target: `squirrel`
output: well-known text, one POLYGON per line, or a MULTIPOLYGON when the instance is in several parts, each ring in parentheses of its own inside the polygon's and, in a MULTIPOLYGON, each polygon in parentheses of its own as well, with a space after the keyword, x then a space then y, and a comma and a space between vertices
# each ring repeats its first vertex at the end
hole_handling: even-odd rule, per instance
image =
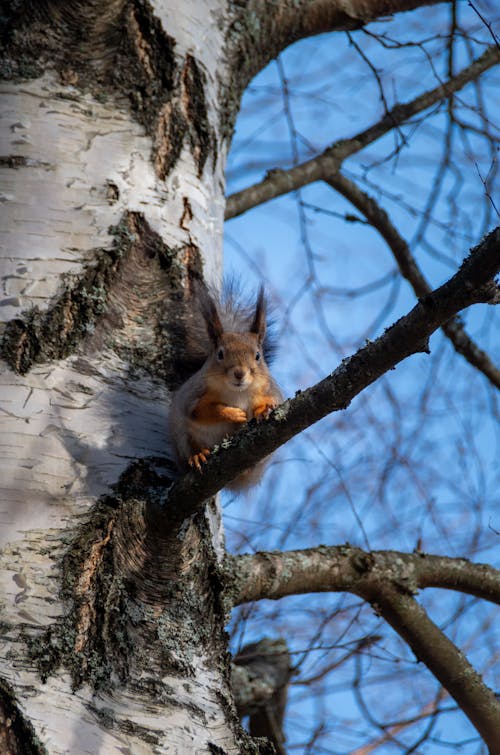
MULTIPOLYGON (((264 288, 260 287, 255 304, 251 309, 237 302, 232 291, 228 292, 226 299, 217 306, 206 286, 198 283, 194 289, 201 316, 201 327, 198 339, 204 340, 204 344, 196 344, 205 354, 205 360, 201 368, 189 377, 173 395, 169 415, 169 427, 178 467, 185 471, 189 466, 201 472, 212 447, 239 430, 243 424, 254 418, 259 421, 267 418, 272 410, 284 400, 281 391, 269 371, 265 357, 273 353, 273 346, 269 339, 264 288)), ((230 482, 227 487, 237 491, 247 489, 260 481, 269 456, 230 482)), ((192 307, 191 320, 196 320, 196 307, 192 307)))

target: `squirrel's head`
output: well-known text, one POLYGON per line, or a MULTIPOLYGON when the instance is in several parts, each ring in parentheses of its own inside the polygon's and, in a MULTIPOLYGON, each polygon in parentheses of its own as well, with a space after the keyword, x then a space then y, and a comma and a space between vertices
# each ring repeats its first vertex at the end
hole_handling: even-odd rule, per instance
POLYGON ((260 344, 257 335, 253 333, 223 333, 218 340, 212 360, 211 367, 211 372, 221 374, 227 387, 234 391, 243 391, 250 387, 267 369, 260 344))
POLYGON ((264 358, 263 347, 266 331, 266 320, 264 291, 261 286, 256 303, 253 319, 247 332, 224 332, 217 309, 212 299, 207 295, 202 304, 202 309, 213 351, 211 359, 210 372, 220 380, 221 373, 228 388, 238 391, 244 391, 261 376, 268 373, 264 358))

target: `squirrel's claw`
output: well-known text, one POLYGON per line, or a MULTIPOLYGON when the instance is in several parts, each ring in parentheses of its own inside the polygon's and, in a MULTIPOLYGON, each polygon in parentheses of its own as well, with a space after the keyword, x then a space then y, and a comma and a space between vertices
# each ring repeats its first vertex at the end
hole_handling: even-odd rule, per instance
POLYGON ((258 421, 268 418, 270 414, 277 405, 276 403, 266 402, 257 405, 253 408, 253 412, 254 418, 258 421))
POLYGON ((202 470, 202 466, 200 462, 205 463, 207 462, 207 458, 210 454, 210 450, 205 448, 201 450, 197 453, 190 456, 188 460, 188 464, 192 467, 196 467, 196 468, 200 473, 202 470))

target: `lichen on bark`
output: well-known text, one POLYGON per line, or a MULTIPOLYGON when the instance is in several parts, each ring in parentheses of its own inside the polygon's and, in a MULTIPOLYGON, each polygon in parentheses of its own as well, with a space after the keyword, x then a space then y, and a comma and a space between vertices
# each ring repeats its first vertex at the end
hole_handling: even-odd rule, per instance
POLYGON ((197 249, 191 246, 187 255, 184 247, 173 249, 167 246, 140 213, 126 212, 120 223, 109 229, 115 240, 111 248, 95 250, 92 263, 87 264, 76 280, 67 279, 62 289, 45 311, 35 307, 7 323, 0 345, 0 354, 14 371, 25 375, 35 364, 64 358, 76 352, 79 347, 91 353, 110 345, 135 368, 140 368, 173 383, 177 380, 175 357, 183 350, 180 311, 184 299, 183 278, 187 275, 200 275, 201 261, 197 249), (146 330, 153 334, 152 338, 141 337, 146 330))

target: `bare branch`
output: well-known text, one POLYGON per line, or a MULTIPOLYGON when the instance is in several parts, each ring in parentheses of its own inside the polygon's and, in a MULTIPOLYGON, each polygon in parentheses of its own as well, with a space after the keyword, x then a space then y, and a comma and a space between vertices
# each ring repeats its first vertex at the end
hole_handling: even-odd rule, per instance
POLYGON ((425 664, 430 671, 453 697, 487 744, 491 755, 498 752, 498 734, 500 730, 500 704, 492 690, 483 682, 481 677, 458 649, 429 617, 426 612, 411 595, 405 593, 396 585, 379 582, 369 586, 363 595, 412 649, 417 659, 425 664))
POLYGON ((376 559, 378 569, 383 570, 391 580, 410 592, 427 587, 444 588, 462 592, 500 605, 500 571, 488 565, 472 563, 464 559, 437 556, 421 553, 408 554, 392 551, 382 551, 369 554, 350 546, 322 546, 315 548, 296 551, 265 553, 228 557, 228 563, 234 583, 234 605, 261 599, 278 599, 285 596, 306 593, 347 591, 359 594, 357 585, 359 578, 356 559, 376 559))
POLYGON ((458 312, 474 303, 482 302, 497 303, 500 299, 500 291, 493 280, 500 268, 500 228, 492 232, 471 252, 458 271, 447 283, 421 299, 413 309, 389 328, 376 340, 367 344, 355 354, 341 363, 333 373, 315 385, 285 402, 272 413, 269 419, 258 424, 253 422, 224 443, 224 448, 214 448, 201 476, 198 472, 189 472, 171 486, 162 502, 181 520, 197 511, 200 505, 245 469, 249 468, 297 434, 331 412, 346 408, 355 396, 385 373, 411 354, 428 350, 428 339, 434 331, 458 312))
POLYGON ((464 560, 418 554, 405 554, 394 552, 367 552, 347 545, 328 548, 324 546, 303 551, 277 552, 228 557, 227 563, 235 604, 262 598, 275 599, 286 595, 324 591, 347 591, 366 599, 409 645, 418 659, 423 662, 454 698, 484 739, 493 754, 500 726, 500 704, 492 692, 458 649, 431 620, 413 596, 422 586, 438 586, 461 590, 500 603, 500 572, 486 565, 472 564, 464 560))
POLYGON ((233 658, 232 677, 232 687, 239 716, 249 715, 249 729, 252 736, 268 738, 273 744, 277 755, 286 755, 284 747, 283 721, 285 711, 288 686, 292 671, 286 640, 264 638, 258 642, 247 645, 233 658))
POLYGON ((312 0, 290 3, 271 3, 267 0, 262 0, 261 4, 266 6, 266 14, 274 17, 288 32, 293 34, 293 41, 306 37, 335 30, 359 28, 370 21, 375 19, 410 10, 427 5, 437 4, 441 0, 368 0, 341 0, 312 0))
POLYGON ((387 113, 375 124, 351 138, 335 142, 321 154, 289 170, 271 170, 264 180, 253 186, 231 195, 227 200, 226 219, 239 215, 251 208, 316 181, 330 178, 338 172, 345 159, 375 141, 396 126, 402 124, 415 115, 438 103, 444 98, 459 90, 486 70, 500 61, 500 51, 495 45, 488 49, 476 60, 451 79, 405 104, 398 104, 387 113))
MULTIPOLYGON (((373 227, 377 229, 386 242, 393 253, 402 276, 409 282, 418 298, 430 294, 431 288, 412 255, 407 242, 399 233, 391 221, 388 215, 372 196, 365 192, 352 181, 339 173, 327 179, 327 183, 346 198, 361 211, 373 227)), ((457 352, 463 355, 468 362, 483 373, 496 387, 500 389, 500 371, 489 358, 488 354, 478 347, 465 331, 458 319, 454 318, 444 323, 441 328, 453 344, 457 352)))
POLYGON ((434 700, 423 707, 421 712, 408 720, 403 721, 390 727, 384 732, 382 736, 352 751, 349 755, 369 755, 378 750, 384 744, 393 739, 394 735, 399 733, 412 726, 416 723, 424 719, 430 717, 435 718, 439 710, 438 703, 440 698, 446 696, 445 691, 441 689, 436 700, 434 700))

